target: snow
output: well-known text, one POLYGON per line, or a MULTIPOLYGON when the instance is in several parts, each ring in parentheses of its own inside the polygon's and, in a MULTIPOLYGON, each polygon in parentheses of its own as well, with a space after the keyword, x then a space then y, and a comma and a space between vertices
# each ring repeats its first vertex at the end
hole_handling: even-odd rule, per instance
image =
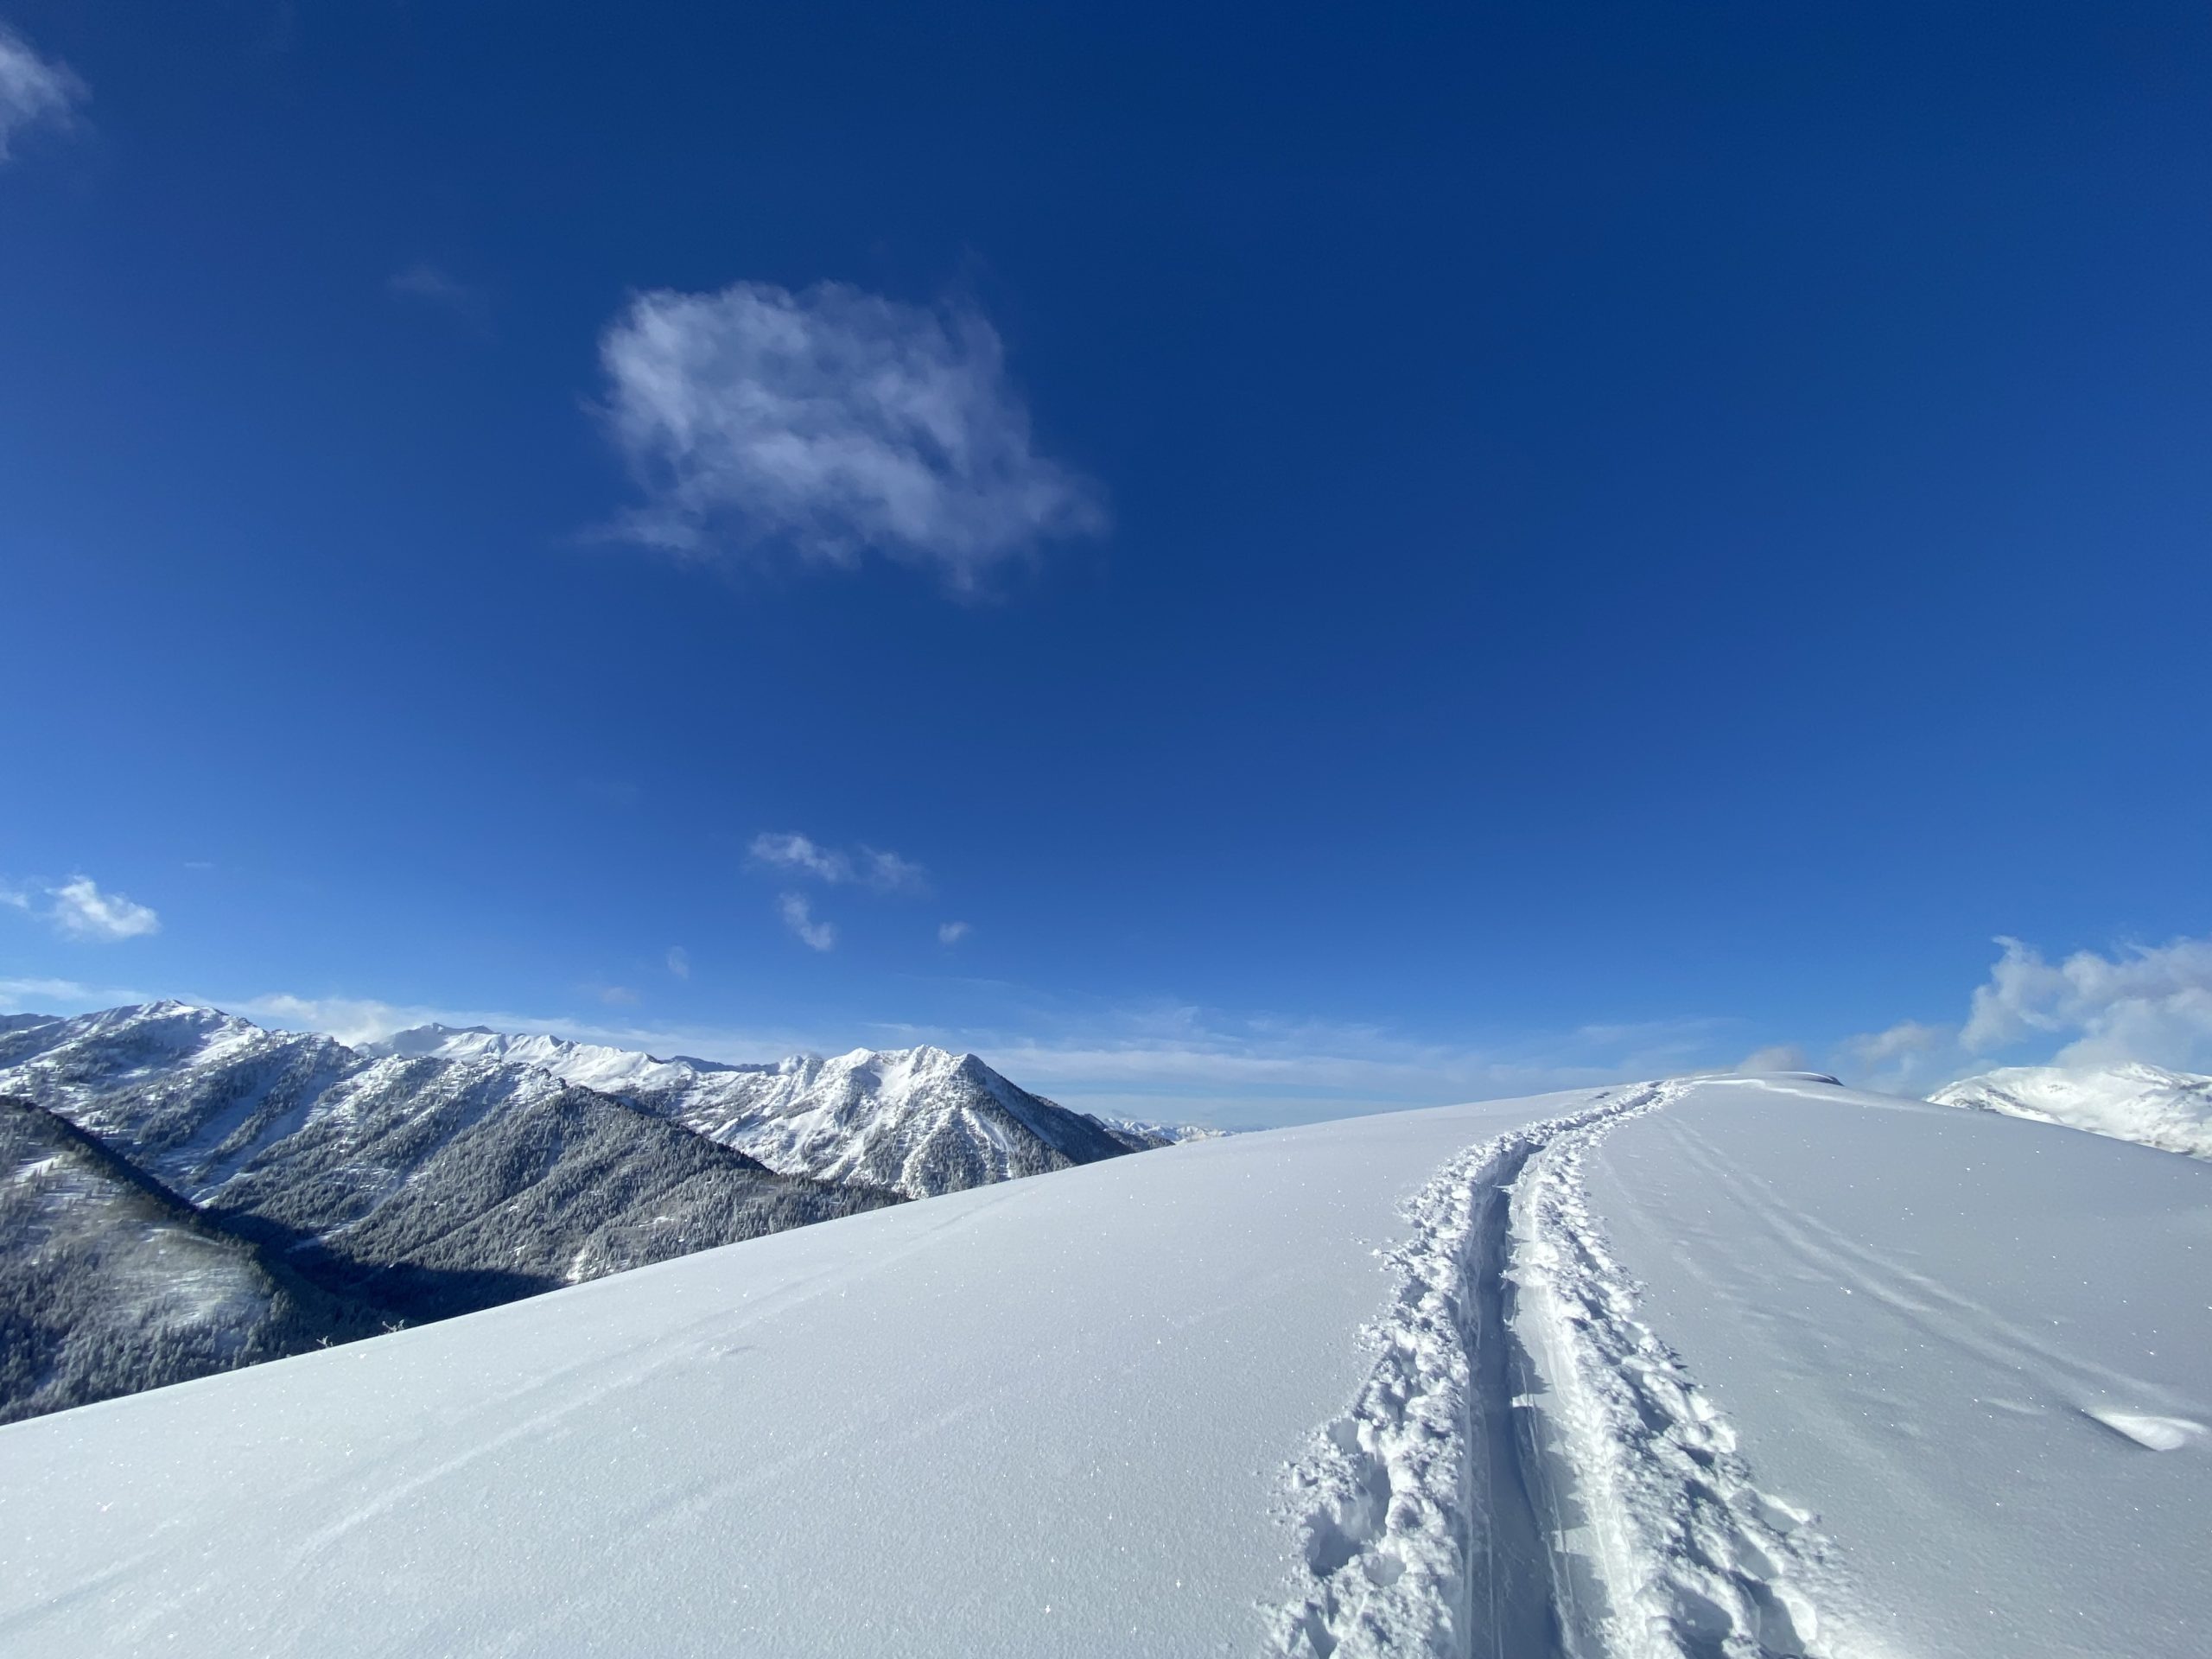
POLYGON ((2212 1160, 2212 1078, 2173 1071, 2140 1062, 2107 1066, 2002 1068, 1948 1085, 1930 1097, 1938 1104, 1972 1108, 2054 1124, 2060 1124, 2175 1153, 2212 1160))
POLYGON ((2005 1118, 1801 1084, 1705 1085, 1662 1109, 1621 1124, 1590 1154, 1588 1195, 1617 1252, 1642 1281, 1639 1313, 1726 1417, 1761 1489, 1812 1515, 1859 1592, 1850 1612, 1899 1653, 2022 1656, 2180 1655, 2199 1652, 2212 1606, 2212 1469, 2199 1428, 2212 1414, 2212 1168, 2111 1141, 2054 1135, 2005 1118))
POLYGON ((0 1645, 42 1654, 849 1653, 1722 1656, 2184 1655, 2212 1612, 2211 1314, 2212 1169, 2112 1141, 2065 1141, 2018 1121, 1773 1077, 1705 1080, 1354 1120, 1192 1143, 820 1224, 410 1332, 0 1428, 0 1645))

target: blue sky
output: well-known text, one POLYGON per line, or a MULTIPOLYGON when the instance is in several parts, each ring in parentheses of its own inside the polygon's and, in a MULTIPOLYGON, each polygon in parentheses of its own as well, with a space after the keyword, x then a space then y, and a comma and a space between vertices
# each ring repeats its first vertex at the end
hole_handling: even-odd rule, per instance
POLYGON ((926 1039, 977 1048, 1019 1079, 1085 1104, 1267 1122, 1796 1052, 1896 1087, 2057 1051, 2212 1065, 2205 617, 2212 613, 2212 15, 2194 5, 1295 8, 1268 16, 1185 7, 444 7, 0 3, 0 542, 9 760, 0 830, 0 995, 39 1008, 172 993, 350 1033, 433 1013, 733 1056, 926 1039))

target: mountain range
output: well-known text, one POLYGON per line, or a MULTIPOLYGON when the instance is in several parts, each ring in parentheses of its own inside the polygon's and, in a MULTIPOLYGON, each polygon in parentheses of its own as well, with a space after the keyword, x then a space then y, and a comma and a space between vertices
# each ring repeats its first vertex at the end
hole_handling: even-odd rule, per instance
POLYGON ((1146 1150, 1191 1131, 1106 1123, 1020 1089, 976 1058, 929 1047, 741 1065, 654 1056, 550 1038, 426 1026, 358 1049, 322 1035, 275 1032, 212 1008, 166 1001, 66 1019, 11 1015, 0 1028, 0 1421, 469 1310, 829 1217, 1146 1150))

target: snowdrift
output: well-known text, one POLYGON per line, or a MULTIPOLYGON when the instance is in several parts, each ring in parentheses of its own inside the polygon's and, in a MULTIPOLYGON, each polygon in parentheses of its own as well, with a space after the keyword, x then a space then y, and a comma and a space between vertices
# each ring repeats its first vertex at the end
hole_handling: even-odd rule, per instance
POLYGON ((2211 1617, 2212 1423, 2212 1166, 2005 1117, 1772 1078, 1714 1079, 1376 1117, 1173 1147, 749 1241, 439 1325, 0 1428, 0 1649, 42 1654, 990 1654, 2186 1655, 2211 1617))

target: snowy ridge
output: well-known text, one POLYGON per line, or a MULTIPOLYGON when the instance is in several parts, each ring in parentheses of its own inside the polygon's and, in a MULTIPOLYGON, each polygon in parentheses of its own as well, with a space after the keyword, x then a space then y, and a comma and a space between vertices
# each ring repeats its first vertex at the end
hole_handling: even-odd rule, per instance
POLYGON ((2002 1068, 1948 1084, 1929 1097, 1934 1103, 1982 1110, 2080 1129, 2199 1159, 2212 1160, 2212 1077, 2172 1071, 2142 1062, 2101 1067, 2030 1066, 2002 1068))
POLYGON ((1088 1162, 1167 1143, 1121 1137, 1099 1122, 1022 1090, 973 1056, 925 1045, 901 1050, 857 1049, 830 1058, 800 1053, 773 1063, 740 1065, 648 1054, 546 1036, 429 1026, 398 1033, 369 1052, 531 1070, 602 1092, 669 1119, 785 1174, 864 1185, 916 1198, 1088 1162))
POLYGON ((1485 1141, 1451 1161, 1408 1206, 1414 1233, 1390 1257, 1404 1280, 1390 1313, 1367 1333, 1380 1357, 1351 1407, 1290 1475, 1291 1503, 1302 1523, 1305 1586, 1274 1622, 1274 1651, 1319 1659, 1424 1652, 1464 1659, 1677 1659, 1788 1655, 1844 1659, 1869 1652, 1822 1622, 1818 1602, 1835 1572, 1808 1516, 1757 1489, 1726 1423, 1659 1338, 1635 1319, 1631 1282, 1609 1254, 1581 1193, 1580 1161, 1587 1148, 1620 1122, 1663 1107, 1683 1086, 1658 1084, 1597 1099, 1589 1108, 1485 1141))

